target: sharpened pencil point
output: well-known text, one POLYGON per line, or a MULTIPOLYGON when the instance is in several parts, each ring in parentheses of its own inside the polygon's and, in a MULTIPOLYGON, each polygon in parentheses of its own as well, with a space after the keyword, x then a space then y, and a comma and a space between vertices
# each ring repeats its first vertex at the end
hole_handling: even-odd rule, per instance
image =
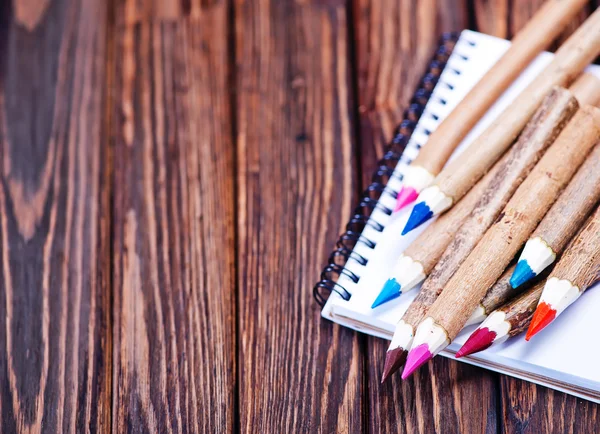
POLYGON ((535 335, 543 329, 555 319, 556 315, 556 310, 551 307, 548 303, 541 302, 538 306, 534 314, 526 335, 526 340, 528 341, 535 335))
POLYGON ((395 373, 398 369, 402 367, 406 361, 408 353, 404 348, 399 347, 388 351, 386 354, 386 358, 381 383, 383 383, 391 374, 395 373))
POLYGON ((397 196, 396 203, 394 210, 394 212, 398 212, 405 207, 415 201, 418 196, 418 192, 414 188, 407 186, 403 185, 400 191, 397 196))
POLYGON ((494 341, 497 335, 495 331, 490 331, 487 327, 483 327, 475 330, 470 336, 465 343, 457 352, 455 356, 456 358, 460 358, 477 352, 482 351, 490 347, 494 341))
POLYGON ((536 275, 531 268, 526 260, 520 260, 517 264, 513 273, 510 279, 510 283, 512 287, 516 289, 518 287, 535 277, 536 275))
POLYGON ((383 287, 381 291, 373 303, 371 307, 373 309, 381 305, 399 297, 402 293, 400 284, 393 278, 387 280, 383 287))
POLYGON ((414 229, 427 221, 433 217, 433 213, 425 202, 420 202, 415 205, 407 222, 402 232, 402 235, 405 235, 414 229))
POLYGON ((402 379, 405 380, 415 371, 423 365, 433 358, 433 356, 429 349, 429 346, 426 344, 422 344, 410 350, 408 354, 405 366, 402 375, 402 379))

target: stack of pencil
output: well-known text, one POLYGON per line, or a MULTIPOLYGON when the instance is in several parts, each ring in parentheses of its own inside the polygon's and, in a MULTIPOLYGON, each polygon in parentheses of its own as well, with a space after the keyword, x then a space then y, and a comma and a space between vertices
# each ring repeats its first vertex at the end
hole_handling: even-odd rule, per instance
POLYGON ((459 105, 432 137, 436 144, 445 133, 449 139, 439 155, 428 151, 415 160, 398 199, 397 210, 417 198, 403 233, 407 233, 435 215, 442 214, 403 254, 373 303, 373 309, 390 301, 423 282, 420 292, 399 322, 386 356, 382 381, 404 366, 403 380, 450 344, 465 325, 482 322, 455 356, 464 357, 502 342, 527 330, 527 340, 545 328, 600 277, 600 143, 600 109, 595 107, 600 101, 600 80, 588 74, 581 75, 570 87, 565 89, 600 52, 600 11, 595 11, 560 48, 549 65, 464 153, 442 168, 457 144, 530 60, 550 42, 564 25, 565 7, 573 15, 584 3, 576 1, 549 1, 544 7, 544 19, 537 14, 523 32, 535 42, 516 37, 510 50, 518 52, 518 62, 512 63, 503 58, 476 86, 463 105, 459 105), (544 22, 544 27, 533 32, 529 27, 544 22), (476 94, 484 89, 489 92, 490 99, 476 94))

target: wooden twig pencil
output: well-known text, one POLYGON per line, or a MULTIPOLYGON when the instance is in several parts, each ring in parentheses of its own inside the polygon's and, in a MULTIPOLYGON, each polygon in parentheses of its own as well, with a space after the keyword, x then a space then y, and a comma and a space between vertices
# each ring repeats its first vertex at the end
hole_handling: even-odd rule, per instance
POLYGON ((557 255, 561 253, 568 242, 582 225, 600 199, 600 146, 595 146, 586 160, 526 243, 510 281, 511 285, 516 288, 536 276, 556 260, 557 255))
POLYGON ((586 0, 552 0, 545 3, 530 20, 514 37, 510 47, 491 69, 486 73, 452 112, 431 135, 405 173, 402 187, 398 195, 395 210, 399 210, 414 201, 422 189, 429 186, 460 142, 499 97, 534 58, 539 53, 550 45, 550 44, 586 3, 586 0))
POLYGON ((515 268, 515 264, 506 269, 497 281, 490 287, 465 324, 465 326, 480 323, 494 310, 521 292, 522 288, 515 289, 510 285, 510 280, 515 268))
POLYGON ((600 87, 598 84, 600 80, 597 76, 588 72, 583 72, 568 89, 577 99, 581 106, 587 104, 589 105, 598 106, 600 102, 600 87))
POLYGON ((509 338, 517 335, 526 330, 531 321, 544 287, 544 282, 539 282, 530 289, 492 312, 485 320, 470 336, 460 349, 456 352, 456 358, 463 357, 486 349, 494 345, 500 344, 509 338))
POLYGON ((432 217, 446 210, 462 197, 506 150, 512 143, 553 86, 569 84, 600 52, 600 9, 592 14, 566 42, 557 51, 553 60, 546 68, 480 136, 470 145, 468 149, 446 166, 436 178, 432 185, 421 192, 404 229, 403 234, 407 233, 432 217))
POLYGON ((598 207, 591 218, 559 260, 550 276, 546 282, 538 305, 526 335, 526 340, 528 340, 547 326, 569 306, 577 300, 586 289, 596 281, 600 274, 600 207, 598 207))
POLYGON ((434 222, 414 241, 409 246, 398 259, 390 277, 386 282, 370 308, 375 308, 398 297, 404 292, 411 290, 423 280, 431 271, 448 245, 454 237, 462 222, 471 212, 492 178, 498 171, 495 166, 453 209, 434 222))
POLYGON ((405 378, 449 344, 462 328, 490 286, 495 282, 538 224, 600 137, 600 110, 587 105, 580 108, 547 151, 529 175, 518 188, 495 223, 490 228, 450 280, 417 329, 412 348, 408 356, 402 378, 405 378))
POLYGON ((415 329, 444 287, 500 213, 521 182, 539 160, 543 153, 573 116, 579 104, 569 91, 561 88, 554 88, 550 92, 515 144, 486 176, 493 172, 493 176, 470 215, 462 223, 428 278, 424 282, 420 293, 398 324, 391 344, 388 350, 384 372, 384 379, 398 369, 405 359, 413 339, 415 329))

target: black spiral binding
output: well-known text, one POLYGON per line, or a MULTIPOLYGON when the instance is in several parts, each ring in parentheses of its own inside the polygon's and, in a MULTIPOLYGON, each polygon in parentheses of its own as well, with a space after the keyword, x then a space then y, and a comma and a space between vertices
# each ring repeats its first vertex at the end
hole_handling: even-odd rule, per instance
MULTIPOLYGON (((410 103, 404 114, 404 119, 395 130, 393 138, 382 159, 378 161, 377 168, 372 178, 372 182, 366 189, 358 206, 354 211, 352 217, 346 227, 346 231, 340 237, 334 250, 328 260, 328 264, 323 270, 320 276, 320 281, 313 287, 313 296, 318 303, 323 306, 331 292, 335 290, 344 300, 349 300, 351 295, 343 286, 337 283, 339 276, 343 274, 356 283, 361 277, 344 267, 348 259, 352 258, 364 266, 369 260, 352 250, 357 243, 362 243, 371 249, 375 249, 375 243, 361 235, 365 225, 370 225, 373 229, 380 232, 385 228, 379 223, 368 219, 376 207, 390 216, 392 210, 382 205, 379 200, 389 180, 393 175, 396 165, 403 157, 403 153, 413 131, 450 56, 459 37, 459 33, 447 33, 442 35, 439 46, 410 103)), ((399 192, 391 191, 394 199, 399 192)))

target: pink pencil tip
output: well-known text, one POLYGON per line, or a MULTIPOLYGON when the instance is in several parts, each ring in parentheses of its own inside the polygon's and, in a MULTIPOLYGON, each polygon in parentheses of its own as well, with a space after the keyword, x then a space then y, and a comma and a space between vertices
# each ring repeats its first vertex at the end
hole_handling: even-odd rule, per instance
POLYGON ((408 355, 404 370, 401 377, 405 381, 413 372, 433 358, 433 356, 431 353, 427 344, 421 344, 410 351, 408 355))
POLYGON ((418 196, 418 192, 414 188, 406 186, 402 186, 400 191, 397 196, 396 203, 394 210, 395 213, 399 211, 416 200, 418 196))
POLYGON ((458 350, 455 356, 456 358, 460 358, 486 349, 490 347, 493 343, 497 335, 496 332, 490 331, 487 327, 483 327, 475 330, 467 340, 463 346, 458 350))

